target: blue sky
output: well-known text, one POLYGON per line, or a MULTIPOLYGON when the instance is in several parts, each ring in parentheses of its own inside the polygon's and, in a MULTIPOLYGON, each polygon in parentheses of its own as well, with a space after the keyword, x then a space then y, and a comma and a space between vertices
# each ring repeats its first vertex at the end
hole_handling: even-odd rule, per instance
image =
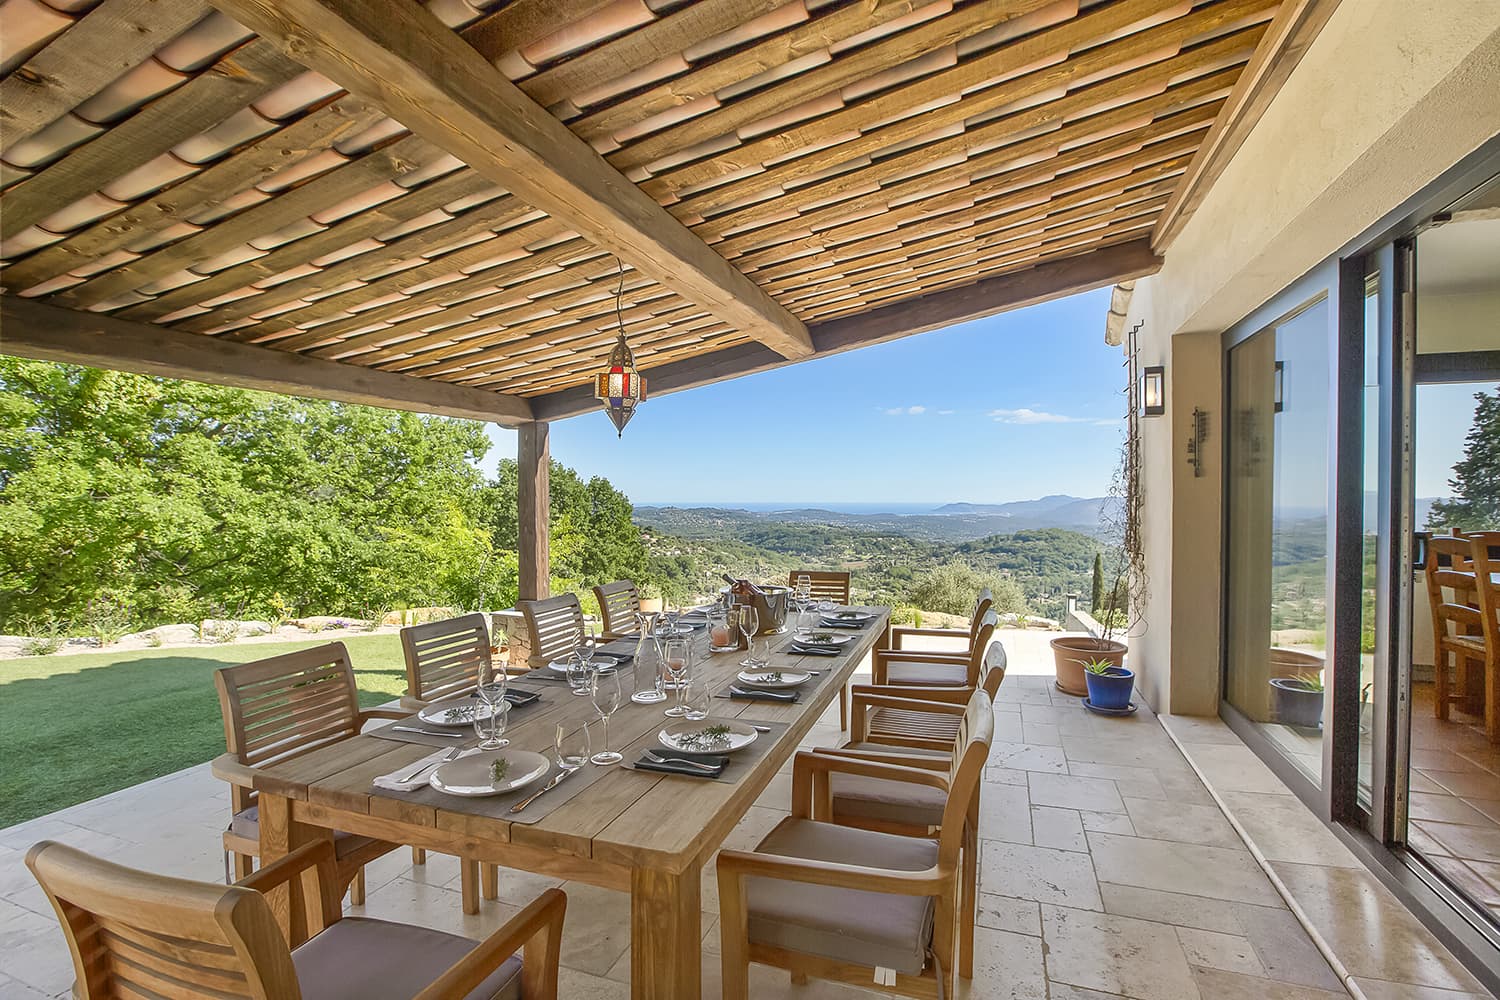
MULTIPOLYGON (((1057 493, 1096 497, 1105 493, 1120 450, 1124 412, 1122 353, 1103 344, 1107 288, 873 347, 645 401, 620 439, 604 413, 592 413, 552 424, 552 457, 586 476, 603 475, 639 504, 838 503, 1006 502, 1057 493)), ((490 427, 494 448, 484 464, 515 454, 515 432, 490 427)))

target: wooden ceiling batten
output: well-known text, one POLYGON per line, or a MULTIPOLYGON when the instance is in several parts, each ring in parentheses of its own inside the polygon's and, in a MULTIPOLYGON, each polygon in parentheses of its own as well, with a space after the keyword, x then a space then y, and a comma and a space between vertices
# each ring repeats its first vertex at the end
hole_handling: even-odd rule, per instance
POLYGON ((20 68, 0 77, 0 95, 31 95, 1 104, 0 214, 5 298, 107 313, 75 321, 97 332, 105 318, 259 358, 293 359, 436 386, 534 400, 538 420, 595 405, 585 383, 614 344, 615 251, 627 262, 624 325, 655 393, 787 363, 781 352, 838 350, 917 332, 931 316, 954 321, 1147 272, 1162 244, 1202 196, 1323 20, 1333 0, 649 0, 516 0, 435 7, 381 0, 223 0, 266 34, 258 37, 192 0, 104 0, 70 17, 20 68), (83 68, 114 24, 144 28, 83 68), (57 75, 40 87, 30 74, 49 65, 57 75), (832 330, 863 330, 840 347, 832 330))
POLYGON ((360 0, 218 0, 219 8, 253 29, 287 47, 300 61, 384 108, 389 114, 533 205, 557 217, 660 282, 713 309, 742 330, 791 358, 811 351, 804 326, 599 158, 596 153, 506 80, 471 47, 422 8, 360 0))

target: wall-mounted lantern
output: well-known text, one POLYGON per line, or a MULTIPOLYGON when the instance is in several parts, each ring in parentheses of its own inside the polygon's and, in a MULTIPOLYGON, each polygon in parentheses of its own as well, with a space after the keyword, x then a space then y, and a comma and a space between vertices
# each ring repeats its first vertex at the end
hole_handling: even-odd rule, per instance
POLYGON ((1141 384, 1141 416, 1151 416, 1165 414, 1165 366, 1148 366, 1142 369, 1141 384))

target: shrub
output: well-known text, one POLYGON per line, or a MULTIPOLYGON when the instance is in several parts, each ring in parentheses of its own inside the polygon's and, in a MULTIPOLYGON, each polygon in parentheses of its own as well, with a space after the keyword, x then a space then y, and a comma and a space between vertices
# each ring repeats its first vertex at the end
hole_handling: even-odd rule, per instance
POLYGON ((1025 610, 1026 604, 1020 585, 1008 578, 982 574, 966 563, 955 561, 932 568, 920 576, 909 591, 909 602, 925 610, 963 616, 969 615, 973 608, 975 599, 980 590, 987 587, 992 591, 996 613, 1025 610))
POLYGON ((65 643, 64 631, 58 623, 50 619, 30 620, 23 623, 22 628, 31 637, 21 645, 21 656, 46 656, 57 652, 65 643))

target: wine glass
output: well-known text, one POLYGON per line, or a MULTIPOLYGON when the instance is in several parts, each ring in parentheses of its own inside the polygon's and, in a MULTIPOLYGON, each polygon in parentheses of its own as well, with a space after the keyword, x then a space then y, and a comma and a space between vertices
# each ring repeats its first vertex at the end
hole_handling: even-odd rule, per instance
POLYGON ((748 648, 746 658, 740 662, 741 666, 754 669, 765 666, 767 661, 763 658, 758 658, 755 654, 755 638, 760 626, 758 611, 753 605, 747 604, 738 606, 737 615, 737 626, 746 639, 748 648))
POLYGON ((623 759, 622 753, 609 750, 608 723, 610 718, 620 706, 624 697, 618 671, 603 673, 595 671, 592 678, 591 693, 594 707, 599 713, 602 722, 603 746, 602 750, 592 755, 590 759, 594 764, 603 766, 620 763, 623 759))
POLYGON ((664 715, 676 718, 684 715, 683 696, 690 666, 691 646, 687 639, 671 638, 664 645, 664 664, 673 682, 676 695, 676 704, 665 710, 664 715))
POLYGON ((480 748, 486 750, 500 749, 509 745, 509 741, 502 738, 505 728, 509 705, 506 696, 508 688, 508 677, 504 668, 491 663, 481 667, 476 692, 480 701, 488 708, 488 719, 498 721, 488 734, 480 729, 481 717, 484 713, 476 711, 475 716, 476 733, 481 737, 480 748))
POLYGON ((795 582, 794 597, 800 606, 806 606, 810 599, 811 595, 811 582, 809 574, 799 574, 796 578, 795 582))
POLYGON ((476 735, 480 740, 477 747, 482 750, 497 750, 509 746, 510 740, 503 738, 508 722, 509 703, 502 698, 498 703, 488 704, 489 712, 475 711, 473 723, 476 735))
POLYGON ((587 723, 570 732, 565 724, 558 724, 555 731, 554 746, 559 766, 570 769, 579 767, 588 762, 591 746, 587 723))

